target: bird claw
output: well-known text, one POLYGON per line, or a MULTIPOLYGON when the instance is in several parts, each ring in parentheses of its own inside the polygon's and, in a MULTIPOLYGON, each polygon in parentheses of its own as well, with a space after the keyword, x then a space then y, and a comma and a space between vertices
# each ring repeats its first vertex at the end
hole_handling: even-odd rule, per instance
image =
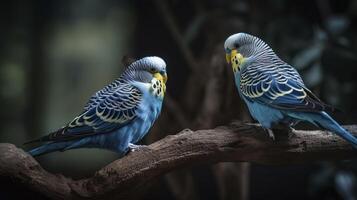
POLYGON ((272 130, 271 129, 267 129, 267 127, 265 130, 267 134, 272 141, 275 141, 275 136, 272 130))
POLYGON ((130 142, 128 146, 130 150, 130 152, 140 151, 139 150, 148 148, 148 146, 146 145, 136 145, 131 143, 130 142))
POLYGON ((295 131, 295 129, 291 127, 289 127, 288 132, 288 139, 290 139, 296 136, 295 131))

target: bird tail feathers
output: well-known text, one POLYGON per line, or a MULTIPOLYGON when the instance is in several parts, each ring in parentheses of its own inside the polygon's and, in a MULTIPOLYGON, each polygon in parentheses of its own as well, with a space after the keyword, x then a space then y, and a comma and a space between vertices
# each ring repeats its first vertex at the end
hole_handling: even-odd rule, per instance
POLYGON ((56 151, 62 151, 67 146, 66 142, 62 142, 56 143, 52 142, 52 143, 43 144, 43 145, 36 147, 28 151, 29 154, 33 156, 38 156, 49 153, 56 151))
POLYGON ((357 138, 345 129, 338 124, 334 119, 325 112, 322 112, 318 113, 311 113, 310 115, 310 119, 307 120, 318 126, 325 129, 335 133, 346 140, 353 145, 353 147, 357 149, 357 138))

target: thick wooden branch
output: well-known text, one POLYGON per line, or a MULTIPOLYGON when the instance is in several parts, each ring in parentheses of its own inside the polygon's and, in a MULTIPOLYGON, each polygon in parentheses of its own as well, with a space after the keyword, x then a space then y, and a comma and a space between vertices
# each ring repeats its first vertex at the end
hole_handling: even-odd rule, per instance
MULTIPOLYGON (((229 161, 234 162, 245 161, 266 164, 281 164, 302 163, 323 160, 343 160, 356 158, 357 152, 346 142, 335 135, 324 131, 296 131, 294 136, 288 138, 286 133, 277 133, 275 141, 271 141, 257 124, 240 124, 236 123, 228 126, 218 127, 214 129, 193 131, 185 130, 175 135, 171 135, 150 145, 146 148, 130 153, 121 159, 115 161, 98 171, 91 177, 87 179, 75 180, 59 175, 49 173, 42 168, 35 159, 23 151, 10 144, 0 144, 0 177, 9 178, 15 182, 23 185, 34 191, 42 194, 53 199, 130 199, 135 197, 139 188, 150 181, 170 171, 187 166, 229 161)), ((357 125, 346 126, 346 128, 355 134, 357 133, 357 125)))

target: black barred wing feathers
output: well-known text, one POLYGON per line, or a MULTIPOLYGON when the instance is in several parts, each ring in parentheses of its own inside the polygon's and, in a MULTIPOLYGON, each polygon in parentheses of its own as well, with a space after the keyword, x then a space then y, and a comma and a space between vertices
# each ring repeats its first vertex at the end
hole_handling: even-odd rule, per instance
POLYGON ((334 110, 331 106, 326 105, 309 90, 305 86, 298 72, 292 67, 282 61, 277 60, 273 63, 256 62, 251 64, 242 70, 241 74, 240 87, 241 92, 246 99, 250 101, 254 100, 260 103, 265 104, 280 109, 301 111, 316 112, 327 110, 334 110))
POLYGON ((91 97, 84 109, 83 113, 77 117, 65 127, 42 138, 41 141, 49 141, 68 140, 76 138, 81 138, 90 135, 106 133, 112 131, 121 127, 132 121, 136 116, 136 111, 141 101, 142 97, 141 91, 129 83, 124 82, 120 80, 116 80, 111 84, 99 91, 91 97))

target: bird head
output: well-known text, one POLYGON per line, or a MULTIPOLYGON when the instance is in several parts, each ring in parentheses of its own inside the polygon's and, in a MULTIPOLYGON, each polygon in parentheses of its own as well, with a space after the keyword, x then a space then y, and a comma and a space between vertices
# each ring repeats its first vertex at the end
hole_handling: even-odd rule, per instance
POLYGON ((256 56, 260 55, 263 53, 272 51, 268 45, 258 38, 252 35, 245 33, 238 33, 230 36, 226 39, 224 46, 226 54, 226 59, 227 63, 232 65, 233 70, 235 73, 241 70, 242 65, 244 64, 247 59, 256 56))
POLYGON ((136 81, 144 83, 151 83, 153 79, 157 79, 158 80, 164 84, 166 84, 168 77, 167 78, 166 68, 166 64, 162 58, 154 56, 150 56, 152 57, 145 57, 134 62, 129 65, 124 71, 122 76, 124 79, 136 81))
POLYGON ((245 39, 248 34, 242 33, 238 33, 233 35, 232 35, 226 39, 224 46, 226 54, 226 60, 229 65, 230 63, 234 72, 235 73, 239 71, 240 71, 240 67, 244 61, 247 54, 243 52, 246 47, 247 43, 245 39), (242 54, 246 54, 245 56, 242 54))

